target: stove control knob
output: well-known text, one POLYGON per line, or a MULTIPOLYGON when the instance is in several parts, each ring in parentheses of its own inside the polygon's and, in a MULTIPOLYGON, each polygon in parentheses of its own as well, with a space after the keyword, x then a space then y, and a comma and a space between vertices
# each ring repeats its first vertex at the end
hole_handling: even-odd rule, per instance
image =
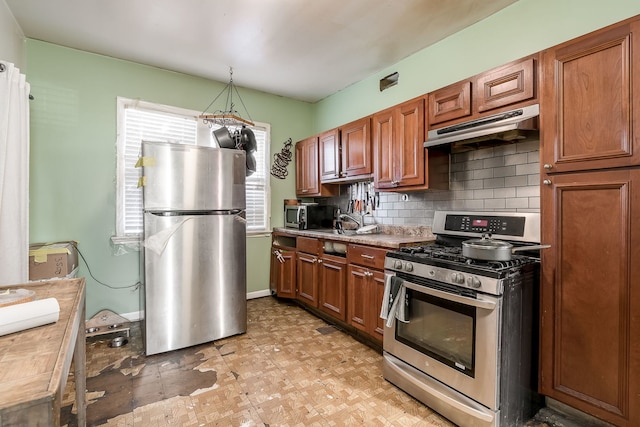
POLYGON ((481 281, 476 277, 468 277, 467 280, 467 285, 474 288, 479 288, 481 285, 481 281))
POLYGON ((413 271, 413 265, 410 263, 408 262, 404 264, 404 267, 407 272, 409 272, 413 271))
POLYGON ((428 274, 431 277, 435 277, 436 272, 434 271, 436 270, 430 270, 429 269, 428 274))
POLYGON ((402 269, 402 262, 398 260, 394 262, 394 268, 400 270, 402 269))
POLYGON ((465 282, 465 278, 463 274, 457 273, 452 273, 450 277, 452 282, 455 283, 460 284, 464 284, 465 282))

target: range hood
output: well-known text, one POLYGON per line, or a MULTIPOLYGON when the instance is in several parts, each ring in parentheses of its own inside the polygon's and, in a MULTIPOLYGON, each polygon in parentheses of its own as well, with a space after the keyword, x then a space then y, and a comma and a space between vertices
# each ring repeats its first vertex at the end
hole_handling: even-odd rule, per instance
POLYGON ((423 144, 426 148, 450 144, 462 146, 484 145, 520 141, 530 137, 532 132, 537 136, 538 129, 539 103, 529 106, 474 120, 428 131, 427 141, 423 144))

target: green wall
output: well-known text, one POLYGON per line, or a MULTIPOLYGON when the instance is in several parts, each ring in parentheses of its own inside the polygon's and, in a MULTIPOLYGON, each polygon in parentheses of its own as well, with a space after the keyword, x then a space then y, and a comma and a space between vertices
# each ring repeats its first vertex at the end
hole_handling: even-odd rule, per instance
MULTIPOLYGON (((99 280, 113 286, 130 285, 140 280, 138 251, 116 255, 118 248, 112 245, 110 239, 115 232, 116 112, 116 97, 121 96, 202 111, 223 88, 226 83, 220 83, 33 40, 29 40, 27 46, 27 77, 35 99, 31 104, 30 242, 77 240, 94 276, 99 280)), ((271 123, 271 153, 279 152, 286 138, 298 140, 312 133, 312 105, 264 93, 240 88, 240 94, 254 121, 271 123)), ((109 309, 118 313, 133 313, 141 310, 138 290, 113 290, 99 284, 90 277, 85 265, 81 262, 80 275, 87 277, 87 317, 103 309, 109 309)), ((269 254, 270 238, 263 237, 248 237, 248 292, 268 289, 269 254)), ((294 165, 289 165, 289 177, 285 180, 271 178, 272 202, 272 225, 282 225, 281 200, 295 197, 294 165)))
POLYGON ((542 50, 640 13, 640 0, 520 0, 482 21, 435 44, 321 101, 315 105, 315 134, 368 115, 508 62, 542 50), (379 92, 379 80, 395 71, 399 72, 399 83, 383 92, 379 92))

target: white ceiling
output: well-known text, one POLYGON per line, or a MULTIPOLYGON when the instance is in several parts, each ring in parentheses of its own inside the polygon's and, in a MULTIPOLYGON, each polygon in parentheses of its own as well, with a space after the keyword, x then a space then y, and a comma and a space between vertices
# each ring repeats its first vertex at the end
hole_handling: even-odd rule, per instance
POLYGON ((315 102, 375 73, 448 36, 487 17, 518 0, 5 0, 26 37, 86 51, 224 82, 229 81, 229 68, 233 67, 233 80, 236 85, 309 102, 315 102))

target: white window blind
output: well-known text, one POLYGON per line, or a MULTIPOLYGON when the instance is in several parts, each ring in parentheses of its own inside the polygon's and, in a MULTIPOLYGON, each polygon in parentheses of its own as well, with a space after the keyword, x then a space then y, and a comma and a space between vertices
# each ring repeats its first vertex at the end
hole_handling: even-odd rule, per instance
MULTIPOLYGON (((175 143, 214 146, 210 129, 195 118, 199 112, 118 97, 117 187, 116 241, 129 238, 137 239, 143 234, 142 189, 137 186, 141 173, 141 168, 134 167, 141 154, 141 140, 165 141, 175 143)), ((269 184, 267 168, 270 126, 266 124, 256 124, 252 129, 256 137, 257 151, 253 153, 256 159, 257 171, 246 179, 246 208, 247 232, 266 232, 269 227, 269 184)))
MULTIPOLYGON (((253 154, 256 160, 256 172, 246 178, 246 210, 247 232, 265 232, 268 228, 268 200, 267 195, 268 191, 267 187, 268 181, 266 147, 270 147, 268 139, 269 134, 264 127, 257 125, 251 128, 255 135, 258 149, 253 154)), ((229 127, 229 130, 233 133, 235 127, 229 127)), ((220 127, 221 126, 214 126, 213 130, 220 127)))

